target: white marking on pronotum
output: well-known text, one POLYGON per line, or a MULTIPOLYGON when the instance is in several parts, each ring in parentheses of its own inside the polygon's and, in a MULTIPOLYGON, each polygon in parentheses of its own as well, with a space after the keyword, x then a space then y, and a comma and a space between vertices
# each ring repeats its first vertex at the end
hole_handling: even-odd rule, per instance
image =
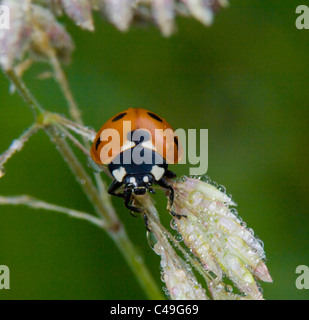
POLYGON ((152 150, 157 151, 157 149, 150 140, 146 141, 141 143, 142 147, 152 150))
POLYGON ((163 176, 165 172, 165 169, 156 165, 155 164, 152 168, 151 172, 157 181, 159 181, 163 176))
POLYGON ((122 182, 123 179, 126 174, 126 171, 124 167, 120 167, 120 168, 113 170, 113 172, 112 173, 115 178, 118 182, 122 182))
POLYGON ((148 181, 149 183, 149 179, 148 176, 144 176, 143 179, 143 181, 147 183, 148 181))
POLYGON ((121 148, 121 152, 125 151, 125 150, 133 148, 135 145, 135 143, 131 141, 127 140, 123 145, 121 148))
POLYGON ((129 182, 134 185, 136 185, 136 179, 134 177, 130 177, 129 182))

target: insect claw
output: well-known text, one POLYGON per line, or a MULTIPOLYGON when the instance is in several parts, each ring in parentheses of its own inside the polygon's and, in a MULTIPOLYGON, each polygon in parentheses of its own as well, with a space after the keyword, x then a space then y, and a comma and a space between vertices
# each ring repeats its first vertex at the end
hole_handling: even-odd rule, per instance
POLYGON ((148 217, 146 213, 144 213, 143 216, 146 229, 148 232, 151 232, 151 229, 149 227, 148 217))
POLYGON ((182 217, 187 218, 187 216, 185 215, 180 215, 175 213, 174 211, 170 210, 169 211, 173 217, 178 218, 176 219, 181 219, 182 217))

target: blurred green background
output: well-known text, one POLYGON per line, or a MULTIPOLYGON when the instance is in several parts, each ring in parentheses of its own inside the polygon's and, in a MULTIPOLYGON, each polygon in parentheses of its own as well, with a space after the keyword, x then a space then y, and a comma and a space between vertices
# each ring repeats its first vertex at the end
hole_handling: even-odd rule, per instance
MULTIPOLYGON (((132 28, 128 33, 122 34, 109 24, 96 17, 96 33, 82 31, 66 19, 65 24, 75 40, 76 46, 72 65, 66 68, 73 92, 82 110, 85 123, 97 129, 114 114, 130 107, 148 108, 165 118, 176 128, 209 128, 209 165, 208 174, 212 179, 225 186, 237 202, 239 214, 264 242, 267 258, 267 265, 274 280, 274 284, 262 284, 265 299, 309 299, 309 291, 295 289, 295 270, 298 265, 309 265, 308 164, 309 30, 298 30, 295 26, 295 7, 305 1, 285 0, 277 4, 264 1, 241 1, 231 1, 231 8, 221 11, 212 27, 206 28, 192 19, 177 18, 178 33, 170 38, 163 38, 156 28, 132 28)), ((68 218, 60 214, 17 207, 1 206, 0 211, 0 263, 9 266, 11 273, 11 290, 0 290, 0 299, 142 299, 146 297, 113 243, 104 232, 85 222, 68 218)), ((40 132, 33 137, 23 150, 6 164, 6 174, 0 181, 0 194, 7 195, 29 194, 53 203, 92 212, 89 203, 55 148, 44 133, 40 132)), ((17 94, 8 95, 8 80, 0 73, 0 151, 4 151, 32 122, 32 114, 17 94)), ((112 199, 128 232, 161 287, 159 259, 148 246, 142 219, 134 219, 123 206, 121 199, 112 199)), ((38 80, 36 76, 48 67, 43 64, 38 64, 25 74, 25 80, 38 100, 48 109, 67 115, 66 104, 54 80, 38 80)), ((173 166, 178 175, 188 174, 188 166, 173 166)), ((169 221, 163 200, 158 205, 164 220, 169 221)))

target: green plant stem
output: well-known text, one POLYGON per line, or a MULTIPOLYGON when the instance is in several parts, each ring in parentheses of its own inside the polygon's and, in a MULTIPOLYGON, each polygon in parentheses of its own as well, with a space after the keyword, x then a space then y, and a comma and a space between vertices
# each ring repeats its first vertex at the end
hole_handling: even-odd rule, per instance
POLYGON ((44 110, 32 95, 22 80, 17 75, 13 69, 12 69, 5 71, 6 76, 10 79, 11 83, 14 84, 14 85, 16 89, 22 97, 27 105, 31 108, 31 112, 32 111, 35 118, 36 119, 38 115, 43 113, 45 111, 44 110))
POLYGON ((85 212, 79 211, 73 209, 60 206, 43 201, 32 197, 27 195, 11 196, 0 196, 0 205, 22 205, 27 206, 34 209, 42 209, 48 211, 52 211, 65 214, 70 217, 87 221, 97 226, 97 227, 104 228, 104 222, 100 219, 96 217, 85 212))
MULTIPOLYGON (((58 83, 68 104, 69 110, 70 115, 72 119, 80 125, 84 125, 82 120, 81 113, 70 89, 69 83, 65 74, 62 69, 61 65, 58 59, 54 49, 50 46, 48 52, 50 62, 54 72, 55 79, 58 83)), ((84 140, 86 147, 88 143, 85 139, 84 140)))
POLYGON ((158 285, 154 283, 153 277, 149 271, 145 266, 142 256, 137 252, 134 246, 131 241, 129 241, 128 237, 124 229, 118 231, 120 232, 111 234, 111 236, 114 240, 122 254, 125 258, 132 271, 135 273, 136 278, 146 294, 149 299, 154 300, 164 300, 166 299, 158 285))

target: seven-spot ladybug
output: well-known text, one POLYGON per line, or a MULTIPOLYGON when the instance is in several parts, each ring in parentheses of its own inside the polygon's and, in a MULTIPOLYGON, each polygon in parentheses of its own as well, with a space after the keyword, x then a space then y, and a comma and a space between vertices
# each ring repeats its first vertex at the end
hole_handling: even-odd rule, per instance
POLYGON ((166 189, 170 190, 169 201, 169 211, 174 215, 176 214, 171 211, 174 195, 174 191, 172 187, 165 178, 173 178, 177 175, 167 169, 169 163, 178 163, 181 156, 181 147, 178 142, 178 138, 173 130, 166 120, 151 112, 145 109, 137 108, 129 108, 129 109, 119 113, 105 123, 98 132, 91 148, 91 155, 94 161, 98 164, 107 164, 112 175, 115 179, 109 187, 108 192, 113 195, 123 198, 125 206, 131 211, 140 213, 144 210, 132 205, 132 194, 139 195, 144 195, 148 189, 149 193, 154 193, 152 186, 156 184, 166 189), (124 187, 122 192, 117 189, 124 187))

